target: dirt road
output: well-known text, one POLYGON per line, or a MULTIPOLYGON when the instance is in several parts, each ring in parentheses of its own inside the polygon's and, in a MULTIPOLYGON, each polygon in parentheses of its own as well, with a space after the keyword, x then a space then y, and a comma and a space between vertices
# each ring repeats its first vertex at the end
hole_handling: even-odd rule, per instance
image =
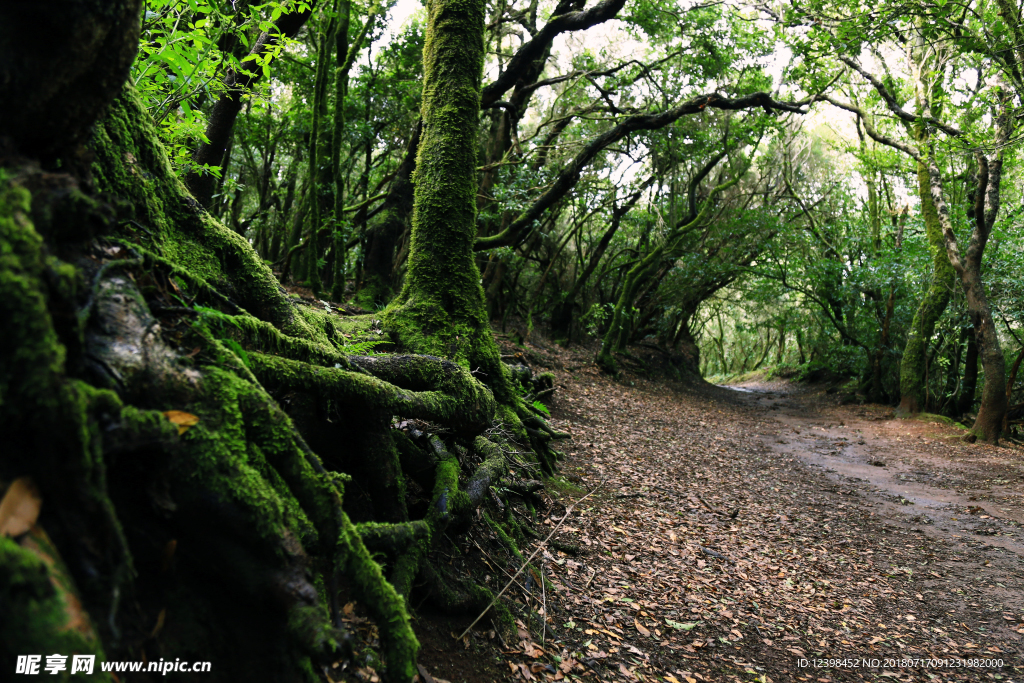
MULTIPOLYGON (((702 389, 685 393, 641 380, 618 384, 583 367, 564 388, 556 414, 574 435, 564 472, 580 476, 580 488, 599 491, 572 514, 567 528, 585 551, 580 557, 551 553, 546 565, 557 591, 547 596, 548 617, 542 656, 507 658, 538 679, 580 676, 585 680, 703 680, 818 681, 875 679, 1024 681, 1021 655, 1024 630, 1024 565, 1021 534, 1024 452, 963 443, 954 428, 926 422, 894 420, 888 407, 842 407, 828 394, 782 386, 702 389)), ((538 656, 536 624, 522 624, 520 652, 538 656)), ((555 506, 547 523, 560 517, 555 506)))
MULTIPOLYGON (((535 527, 545 535, 586 492, 593 492, 571 512, 554 538, 560 544, 541 554, 547 590, 527 571, 506 593, 522 605, 518 640, 493 649, 494 635, 480 632, 457 646, 427 643, 422 657, 434 675, 454 683, 502 680, 699 681, 994 680, 1024 683, 1023 451, 961 442, 957 429, 933 422, 895 420, 886 406, 838 406, 835 395, 786 385, 678 388, 636 378, 612 380, 595 371, 587 358, 564 355, 555 364, 560 385, 553 409, 555 425, 574 434, 561 469, 568 483, 538 506, 535 527)), ((522 560, 502 557, 499 543, 482 535, 459 561, 481 563, 491 588, 499 591, 522 560)), ((461 631, 461 622, 443 628, 461 631)))
POLYGON ((962 432, 929 415, 915 420, 893 420, 891 408, 880 406, 838 406, 821 392, 795 390, 791 387, 766 387, 750 385, 736 388, 744 392, 741 400, 757 409, 768 410, 784 426, 765 442, 773 451, 794 456, 810 466, 821 468, 832 481, 854 489, 897 534, 917 533, 944 545, 942 555, 932 559, 931 567, 941 567, 947 581, 933 581, 935 589, 949 588, 961 600, 970 595, 965 607, 983 607, 1023 614, 1024 607, 1024 450, 961 442, 962 432))

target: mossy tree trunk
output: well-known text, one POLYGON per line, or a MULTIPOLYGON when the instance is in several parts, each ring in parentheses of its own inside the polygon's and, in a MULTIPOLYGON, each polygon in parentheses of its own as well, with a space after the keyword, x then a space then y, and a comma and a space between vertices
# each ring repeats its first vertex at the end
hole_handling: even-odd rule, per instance
POLYGON ((918 307, 909 330, 900 367, 900 389, 901 397, 898 413, 906 415, 913 414, 925 409, 925 363, 928 349, 936 324, 948 305, 955 282, 955 272, 947 254, 938 213, 931 195, 929 173, 925 161, 917 161, 918 188, 922 214, 932 260, 932 272, 929 286, 918 307))
MULTIPOLYGON (((0 666, 11 666, 9 646, 47 653, 86 649, 123 660, 159 657, 217 661, 210 680, 319 681, 322 668, 346 655, 338 598, 351 595, 377 623, 387 680, 412 680, 417 646, 405 602, 417 574, 434 582, 433 593, 445 604, 481 609, 491 598, 486 588, 449 584, 428 558, 434 543, 470 524, 492 485, 507 472, 506 451, 484 436, 499 419, 520 443, 533 443, 548 472, 554 462, 546 443, 559 436, 527 411, 511 387, 530 378, 503 365, 481 315, 483 300, 477 281, 463 278, 461 289, 447 288, 431 258, 457 273, 455 252, 472 268, 473 188, 453 192, 468 208, 436 235, 427 234, 445 217, 444 192, 419 196, 422 233, 413 251, 420 266, 394 321, 416 323, 415 306, 424 301, 428 319, 409 339, 458 359, 462 364, 427 356, 350 357, 333 314, 292 301, 247 241, 205 212, 174 175, 153 122, 130 87, 122 87, 138 41, 139 2, 40 3, 39 12, 0 12, 0 64, 34 64, 32 73, 3 74, 0 101, 31 104, 33 117, 0 117, 0 317, 12 325, 0 344, 0 434, 7 449, 0 461, 0 494, 16 477, 34 478, 44 502, 39 524, 55 542, 52 552, 27 533, 0 545, 0 666), (60 612, 78 600, 93 629, 71 644, 60 612), (390 426, 395 415, 443 426, 447 436, 402 434, 390 426), (412 481, 427 493, 428 502, 414 510, 404 493, 412 481), (501 401, 470 373, 470 364, 509 397, 501 401), (387 555, 388 580, 366 546, 387 555), (47 592, 48 574, 68 586, 65 593, 47 592), (29 624, 11 620, 28 612, 37 615, 29 624), (24 569, 45 574, 31 581, 24 569)), ((471 69, 450 69, 446 61, 483 9, 452 4, 433 7, 428 55, 435 77, 430 109, 436 144, 419 161, 444 191, 446 168, 472 178, 473 134, 458 127, 474 120, 482 51, 470 50, 471 69), (446 89, 453 70, 470 93, 446 89), (445 129, 461 140, 454 165, 445 129)), ((481 515, 498 530, 506 528, 494 513, 481 515)))
POLYGON ((985 374, 981 404, 971 431, 979 438, 990 443, 998 443, 1008 405, 1005 361, 981 273, 983 254, 1000 208, 1000 189, 1003 159, 1003 149, 1013 130, 1008 97, 1004 97, 996 117, 995 152, 991 161, 982 153, 977 153, 978 168, 974 211, 974 225, 966 251, 962 256, 943 195, 942 178, 935 159, 934 149, 930 150, 928 161, 932 194, 942 225, 946 248, 950 262, 960 278, 966 297, 968 312, 975 330, 979 357, 985 374))
POLYGON ((472 251, 477 232, 476 199, 481 80, 483 72, 485 3, 481 0, 431 0, 428 4, 428 21, 425 38, 421 137, 417 155, 410 255, 403 289, 384 314, 385 326, 404 348, 453 359, 483 373, 486 382, 503 394, 508 391, 497 348, 490 331, 478 268, 472 251))
POLYGON ((407 269, 402 291, 382 314, 385 329, 404 350, 449 359, 470 370, 492 389, 497 403, 496 422, 532 451, 545 473, 553 474, 559 453, 550 447, 551 440, 569 436, 554 432, 523 398, 530 393, 529 384, 503 364, 487 318, 484 292, 473 251, 477 236, 476 209, 480 91, 483 68, 485 3, 481 0, 430 0, 423 55, 423 88, 420 138, 417 151, 411 237, 407 269))

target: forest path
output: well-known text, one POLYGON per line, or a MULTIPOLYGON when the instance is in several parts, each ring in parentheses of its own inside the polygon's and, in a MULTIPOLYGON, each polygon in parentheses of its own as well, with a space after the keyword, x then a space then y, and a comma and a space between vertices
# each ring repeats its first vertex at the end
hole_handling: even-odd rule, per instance
MULTIPOLYGON (((516 678, 606 680, 724 681, 857 680, 886 676, 898 680, 1024 680, 1024 573, 1019 532, 1022 452, 960 443, 951 428, 922 422, 888 420, 889 408, 836 406, 834 397, 781 385, 741 391, 707 385, 683 390, 640 379, 616 382, 581 364, 573 372, 558 373, 561 386, 554 411, 556 425, 574 433, 561 472, 593 495, 580 503, 562 528, 584 551, 578 556, 546 552, 545 571, 556 588, 546 594, 548 624, 521 624, 519 649, 511 644, 505 658, 516 678), (843 658, 843 665, 812 669, 799 662, 843 658), (929 668, 916 659, 945 659, 945 668, 929 668), (969 501, 987 495, 1000 500, 969 501)), ((565 508, 556 504, 544 524, 555 525, 565 508)), ((559 501, 566 506, 582 494, 566 492, 559 501)))

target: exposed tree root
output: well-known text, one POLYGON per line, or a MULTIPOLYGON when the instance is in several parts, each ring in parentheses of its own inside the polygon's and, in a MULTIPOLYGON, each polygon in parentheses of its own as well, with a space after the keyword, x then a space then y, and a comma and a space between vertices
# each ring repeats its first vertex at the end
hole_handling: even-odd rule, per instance
MULTIPOLYGON (((40 611, 24 628, 25 651, 67 651, 55 612, 77 594, 95 629, 90 651, 123 658, 172 656, 202 660, 230 652, 211 680, 319 681, 321 667, 344 655, 348 636, 339 627, 338 594, 353 595, 378 625, 388 680, 411 681, 418 645, 409 622, 408 601, 415 585, 425 585, 435 604, 453 610, 483 609, 494 597, 487 587, 442 574, 430 558, 441 538, 466 531, 480 514, 516 558, 526 535, 502 497, 509 467, 553 473, 560 455, 549 444, 568 435, 552 431, 531 402, 554 387, 522 366, 489 365, 485 385, 464 365, 426 355, 349 356, 335 316, 288 298, 247 243, 197 207, 172 174, 152 125, 129 89, 112 106, 95 133, 93 175, 103 200, 80 189, 74 177, 49 175, 26 163, 0 174, 0 317, 12 323, 0 346, 0 429, 11 445, 0 465, 0 482, 30 474, 39 484, 44 502, 43 524, 66 563, 67 595, 52 595, 16 568, 38 565, 18 544, 0 541, 0 605, 29 609, 10 600, 23 585, 40 611), (422 427, 407 433, 393 427, 411 419, 422 427)), ((499 604, 493 608, 506 636, 513 632, 511 614, 499 604)))

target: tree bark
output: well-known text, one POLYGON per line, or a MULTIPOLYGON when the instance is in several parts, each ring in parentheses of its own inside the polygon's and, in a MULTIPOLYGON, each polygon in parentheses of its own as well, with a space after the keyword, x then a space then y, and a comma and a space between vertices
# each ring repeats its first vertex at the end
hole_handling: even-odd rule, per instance
POLYGON ((953 288, 956 274, 947 254, 942 232, 942 225, 932 197, 928 168, 923 160, 918 162, 918 185, 921 209, 932 258, 932 273, 929 286, 919 305, 910 328, 900 367, 900 388, 901 398, 898 413, 904 415, 916 414, 925 408, 925 361, 927 350, 937 322, 947 307, 953 288))
POLYGON ((966 252, 962 258, 943 193, 942 177, 937 165, 933 147, 929 151, 929 168, 931 193, 942 223, 946 249, 951 263, 959 276, 966 296, 968 311, 975 328, 980 358, 985 374, 981 405, 972 430, 978 438, 991 443, 998 443, 1007 406, 1005 362, 981 274, 983 253, 1000 207, 1000 187, 1003 158, 1003 148, 1011 133, 1012 127, 1009 102, 1005 95, 996 116, 995 155, 991 161, 983 154, 977 153, 978 170, 973 229, 966 252))
POLYGON ((385 327, 404 348, 450 358, 481 371, 498 394, 507 392, 497 347, 489 329, 479 271, 472 251, 476 234, 476 198, 477 136, 484 51, 484 3, 480 0, 433 0, 429 3, 423 62, 424 68, 422 114, 423 128, 417 155, 410 255, 403 290, 384 314, 385 327))
POLYGON ((59 2, 29 2, 7 3, 0 9, 0 103, 0 131, 12 149, 48 163, 62 157, 71 162, 78 153, 77 147, 87 138, 93 123, 121 89, 138 48, 140 0, 63 0, 59 2))

